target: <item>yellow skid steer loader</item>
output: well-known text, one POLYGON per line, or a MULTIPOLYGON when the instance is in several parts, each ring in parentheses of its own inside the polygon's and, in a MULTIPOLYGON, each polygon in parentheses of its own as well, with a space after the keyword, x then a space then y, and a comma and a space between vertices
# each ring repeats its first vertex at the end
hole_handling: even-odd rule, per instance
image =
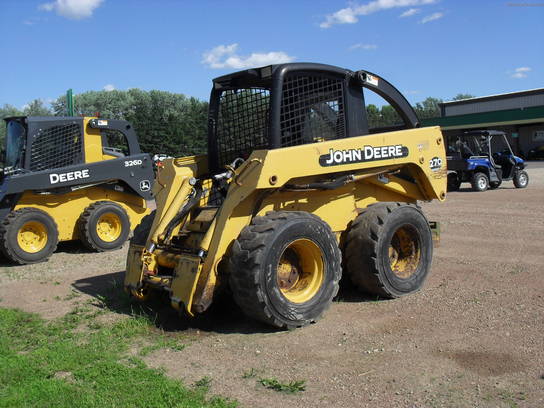
POLYGON ((6 117, 7 129, 0 189, 0 251, 12 262, 23 264, 45 261, 55 250, 58 242, 79 239, 87 247, 96 251, 105 251, 120 248, 127 239, 131 231, 149 211, 145 200, 152 200, 153 166, 149 155, 141 153, 136 134, 129 122, 85 117, 6 117))
POLYGON ((316 321, 333 301, 343 272, 363 291, 393 299, 420 289, 430 269, 433 248, 431 228, 417 201, 445 200, 447 175, 443 137, 438 127, 420 128, 417 117, 407 101, 390 83, 372 73, 310 63, 294 63, 251 69, 216 78, 213 82, 209 112, 208 155, 168 159, 158 173, 155 188, 157 209, 136 228, 128 253, 125 287, 132 296, 144 300, 154 291, 167 291, 172 307, 192 315, 205 312, 221 289, 229 287, 236 302, 248 316, 279 328, 294 328, 316 321), (363 88, 378 94, 394 107, 403 123, 387 129, 370 129, 366 116, 363 88))

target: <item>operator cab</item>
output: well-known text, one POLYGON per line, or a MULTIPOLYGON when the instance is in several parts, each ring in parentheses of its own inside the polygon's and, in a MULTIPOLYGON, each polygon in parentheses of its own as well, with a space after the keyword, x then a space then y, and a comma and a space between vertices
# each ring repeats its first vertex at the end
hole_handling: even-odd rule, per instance
POLYGON ((125 121, 78 117, 36 117, 18 116, 5 118, 6 126, 6 135, 4 148, 2 154, 2 170, 3 176, 62 168, 98 161, 114 159, 141 153, 136 135, 130 124, 125 121), (87 137, 94 140, 84 141, 84 127, 87 122, 87 137))
POLYGON ((209 113, 208 152, 210 173, 217 173, 236 160, 248 158, 252 151, 262 149, 273 149, 382 132, 420 127, 419 121, 412 107, 402 94, 388 82, 374 74, 366 71, 353 71, 329 65, 310 63, 290 63, 245 70, 213 79, 209 113), (377 94, 392 106, 402 121, 400 125, 384 128, 369 128, 364 101, 363 88, 377 94))

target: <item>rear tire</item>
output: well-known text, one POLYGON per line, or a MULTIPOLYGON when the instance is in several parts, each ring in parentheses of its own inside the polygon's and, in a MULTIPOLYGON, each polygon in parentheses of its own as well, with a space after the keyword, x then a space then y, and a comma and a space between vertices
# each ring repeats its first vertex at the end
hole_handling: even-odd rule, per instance
POLYGON ((488 177, 485 173, 479 172, 478 172, 473 175, 471 183, 473 190, 478 192, 482 192, 486 191, 489 187, 490 186, 488 177))
POLYGON ((9 213, 5 219, 0 223, 0 250, 10 261, 20 264, 28 264, 46 261, 57 248, 58 240, 58 230, 55 221, 44 211, 34 208, 25 208, 9 213))
POLYGON ((87 207, 80 217, 78 223, 79 233, 79 237, 86 248, 99 252, 108 251, 117 249, 121 247, 127 239, 130 233, 130 221, 126 212, 119 204, 108 201, 99 201, 87 207))
POLYGON ((353 222, 347 236, 346 245, 346 263, 347 271, 356 287, 364 292, 386 298, 395 298, 418 291, 422 286, 430 270, 433 248, 431 231, 427 220, 418 207, 402 203, 380 203, 371 206, 364 210, 353 222))
POLYGON ((517 171, 514 177, 513 182, 516 188, 526 188, 529 182, 529 177, 527 172, 523 170, 517 171))
POLYGON ((245 314, 255 319, 279 328, 289 329, 306 325, 319 319, 338 292, 338 283, 341 277, 341 254, 334 234, 328 225, 318 217, 307 212, 270 212, 263 216, 255 217, 249 226, 245 227, 233 244, 229 267, 230 272, 229 281, 235 301, 245 314))

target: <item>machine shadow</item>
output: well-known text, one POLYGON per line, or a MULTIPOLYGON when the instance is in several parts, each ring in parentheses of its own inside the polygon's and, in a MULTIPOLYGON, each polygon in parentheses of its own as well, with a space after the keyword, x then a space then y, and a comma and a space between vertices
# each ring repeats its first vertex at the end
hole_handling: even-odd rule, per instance
POLYGON ((94 306, 105 309, 118 314, 143 317, 149 320, 156 328, 169 332, 173 332, 197 330, 208 332, 230 334, 234 333, 241 334, 270 333, 277 331, 273 328, 247 318, 233 301, 228 296, 223 296, 215 301, 207 312, 201 315, 191 318, 179 313, 170 306, 165 291, 163 297, 160 293, 152 299, 144 303, 133 300, 124 292, 123 286, 124 270, 119 272, 111 273, 76 280, 72 285, 74 289, 91 296, 96 299, 94 306))
MULTIPOLYGON (((230 296, 224 295, 215 300, 209 310, 205 313, 192 318, 182 315, 171 307, 166 296, 159 295, 145 303, 134 301, 124 292, 123 285, 124 271, 89 277, 77 280, 72 284, 72 288, 95 298, 94 306, 106 309, 114 313, 132 316, 138 316, 146 318, 157 328, 168 332, 175 332, 196 330, 226 334, 244 334, 273 333, 279 330, 246 317, 230 296)), ((347 279, 343 279, 335 302, 365 302, 381 300, 373 296, 360 293, 347 279)))
POLYGON ((352 303, 377 302, 375 301, 385 302, 391 299, 382 298, 378 296, 362 292, 354 286, 349 277, 345 276, 340 280, 339 286, 339 290, 337 295, 334 300, 335 302, 352 303))
POLYGON ((87 253, 91 253, 92 251, 88 249, 78 240, 74 240, 70 241, 63 241, 58 243, 56 253, 81 254, 80 253, 86 254, 87 253))
MULTIPOLYGON (((79 241, 75 240, 73 241, 67 241, 59 242, 56 250, 53 256, 58 253, 79 254, 83 253, 84 254, 90 253, 93 251, 86 249, 79 241)), ((5 268, 17 268, 22 266, 9 260, 2 255, 0 255, 0 267, 5 268)))

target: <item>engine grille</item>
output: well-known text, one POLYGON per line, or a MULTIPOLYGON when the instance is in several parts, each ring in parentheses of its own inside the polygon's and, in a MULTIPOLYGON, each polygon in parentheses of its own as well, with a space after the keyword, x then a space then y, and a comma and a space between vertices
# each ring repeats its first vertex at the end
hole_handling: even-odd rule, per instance
POLYGON ((270 93, 268 89, 257 88, 228 90, 221 93, 216 135, 219 164, 222 167, 239 157, 246 159, 253 150, 267 148, 268 144, 270 93))
POLYGON ((343 109, 343 80, 320 76, 292 75, 285 78, 283 86, 281 115, 280 119, 281 139, 281 146, 290 146, 345 137, 345 127, 343 109))
POLYGON ((34 138, 32 145, 30 168, 33 171, 37 171, 53 169, 81 163, 82 161, 82 144, 81 127, 77 124, 67 124, 65 125, 59 125, 44 129, 40 129, 34 138))

